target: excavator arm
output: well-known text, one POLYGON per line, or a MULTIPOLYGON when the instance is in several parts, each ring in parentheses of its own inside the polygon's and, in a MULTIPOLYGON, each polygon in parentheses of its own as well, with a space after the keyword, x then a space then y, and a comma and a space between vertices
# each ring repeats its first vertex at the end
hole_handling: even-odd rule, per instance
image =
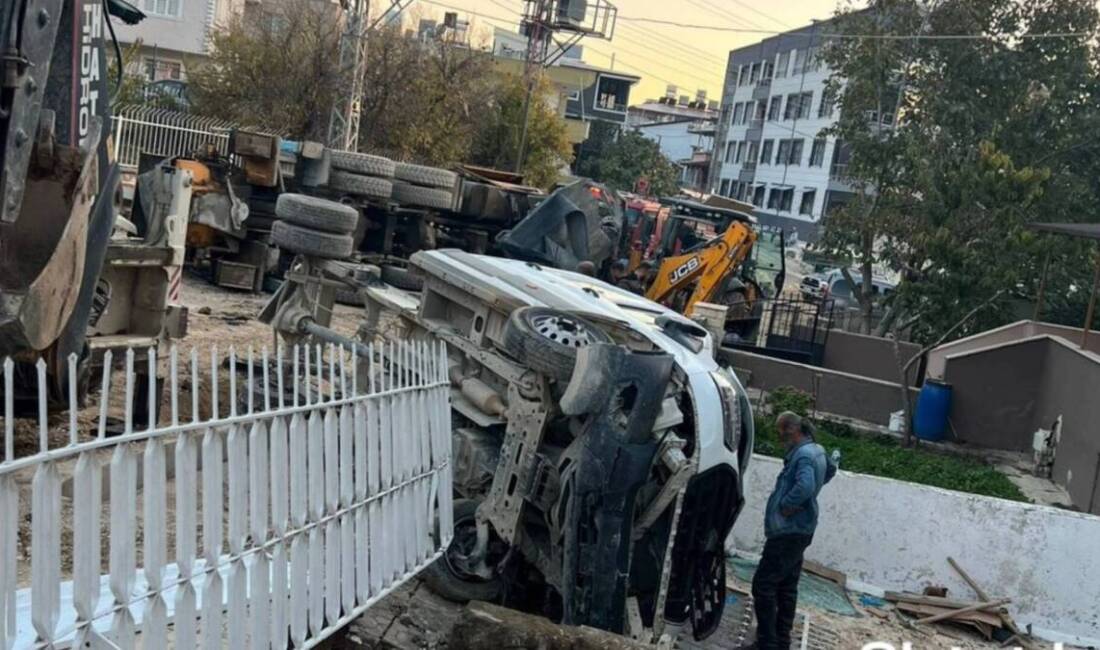
POLYGON ((737 271, 751 252, 757 236, 751 225, 740 222, 732 222, 722 235, 686 253, 663 259, 651 284, 646 293, 648 299, 661 303, 666 303, 674 298, 677 294, 690 288, 694 281, 695 285, 682 310, 685 315, 690 315, 697 302, 713 300, 720 287, 724 286, 726 278, 737 271))

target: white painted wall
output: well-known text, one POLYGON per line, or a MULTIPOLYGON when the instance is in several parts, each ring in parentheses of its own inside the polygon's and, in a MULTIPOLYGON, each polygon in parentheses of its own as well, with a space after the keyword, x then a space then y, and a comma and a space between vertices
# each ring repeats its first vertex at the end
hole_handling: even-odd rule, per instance
POLYGON ((699 144, 699 136, 688 131, 692 123, 687 121, 679 122, 647 124, 635 128, 647 139, 658 142, 662 152, 666 157, 675 162, 691 158, 693 152, 692 145, 699 144))
MULTIPOLYGON (((853 586, 868 585, 887 590, 919 591, 928 584, 946 585, 953 597, 967 599, 976 597, 945 560, 953 556, 991 596, 1013 598, 1009 610, 1020 626, 1031 624, 1036 635, 1050 640, 1100 648, 1100 517, 986 497, 977 496, 876 477, 842 472, 821 491, 821 523, 806 557, 846 573, 853 586)), ((733 545, 738 549, 759 554, 763 545, 763 509, 781 466, 779 459, 754 456, 746 477, 747 504, 732 532, 733 545)))

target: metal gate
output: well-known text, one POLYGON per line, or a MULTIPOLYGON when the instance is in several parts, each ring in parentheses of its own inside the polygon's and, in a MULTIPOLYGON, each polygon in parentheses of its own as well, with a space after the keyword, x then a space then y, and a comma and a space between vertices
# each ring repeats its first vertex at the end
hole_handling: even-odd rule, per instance
POLYGON ((192 155, 210 145, 223 155, 228 155, 230 131, 236 126, 232 123, 221 120, 143 106, 123 106, 112 119, 115 149, 119 164, 127 171, 137 171, 143 153, 163 158, 192 155))
POLYGON ((413 343, 372 348, 364 361, 337 347, 298 347, 223 359, 213 350, 181 356, 174 347, 159 366, 167 394, 162 404, 155 382, 148 382, 147 422, 134 421, 138 374, 157 376, 157 350, 128 350, 115 371, 108 351, 97 409, 78 409, 76 359, 69 359, 69 414, 52 420, 46 410, 46 364, 38 363, 38 414, 35 431, 17 430, 13 409, 13 363, 4 361, 4 454, 0 469, 0 647, 190 647, 273 648, 314 646, 437 558, 452 534, 449 402, 445 351, 440 343, 413 343), (118 411, 120 433, 109 436, 111 413, 118 411), (190 391, 190 416, 181 411, 181 395, 190 391), (29 443, 29 454, 16 456, 29 443))

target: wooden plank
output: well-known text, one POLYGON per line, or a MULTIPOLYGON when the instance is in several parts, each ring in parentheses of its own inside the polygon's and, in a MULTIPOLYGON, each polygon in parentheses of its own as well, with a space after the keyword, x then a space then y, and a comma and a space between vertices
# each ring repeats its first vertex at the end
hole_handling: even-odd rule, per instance
MULTIPOLYGON (((947 561, 952 567, 971 588, 980 600, 986 601, 990 600, 989 596, 978 584, 961 566, 958 562, 951 557, 947 557, 947 561)), ((1030 650, 1033 646, 1029 639, 1024 635, 1010 615, 1003 611, 999 614, 1005 627, 1009 629, 1019 639, 1022 646, 1030 650)))
POLYGON ((916 624, 927 624, 959 617, 960 615, 993 607, 998 607, 1011 602, 1011 599, 999 599, 992 601, 975 603, 967 607, 938 614, 917 620, 916 624))
POLYGON ((904 592, 896 592, 886 591, 884 597, 885 600, 898 603, 903 602, 935 606, 953 609, 959 609, 973 605, 975 601, 968 601, 904 592))
POLYGON ((842 587, 846 587, 847 580, 847 576, 842 572, 832 569, 814 561, 808 559, 803 561, 803 570, 814 575, 824 578, 842 587))
MULTIPOLYGON (((896 606, 899 611, 912 614, 920 618, 956 612, 956 609, 904 602, 899 602, 896 606)), ((999 617, 995 614, 983 611, 973 611, 956 616, 957 620, 983 623, 997 627, 1001 626, 999 617)))

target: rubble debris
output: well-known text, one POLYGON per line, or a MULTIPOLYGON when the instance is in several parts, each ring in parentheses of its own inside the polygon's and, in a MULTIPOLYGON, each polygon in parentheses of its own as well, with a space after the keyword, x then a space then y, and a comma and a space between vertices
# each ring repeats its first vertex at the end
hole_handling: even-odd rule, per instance
POLYGON ((452 631, 448 647, 454 650, 479 650, 483 648, 505 648, 541 650, 640 650, 651 646, 612 633, 585 626, 570 626, 558 625, 544 618, 480 601, 473 601, 463 609, 452 631))
POLYGON ((804 560, 803 565, 803 570, 808 573, 824 578, 834 583, 843 588, 847 586, 847 576, 842 572, 830 568, 811 560, 804 560))
MULTIPOLYGON (((999 614, 1003 624, 1013 635, 1019 644, 1025 648, 1030 650, 1033 646, 1026 635, 1021 631, 1012 618, 1004 609, 1000 609, 999 614)), ((979 598, 984 601, 989 601, 988 595, 961 566, 958 562, 951 557, 946 558, 950 565, 971 588, 979 598)))

